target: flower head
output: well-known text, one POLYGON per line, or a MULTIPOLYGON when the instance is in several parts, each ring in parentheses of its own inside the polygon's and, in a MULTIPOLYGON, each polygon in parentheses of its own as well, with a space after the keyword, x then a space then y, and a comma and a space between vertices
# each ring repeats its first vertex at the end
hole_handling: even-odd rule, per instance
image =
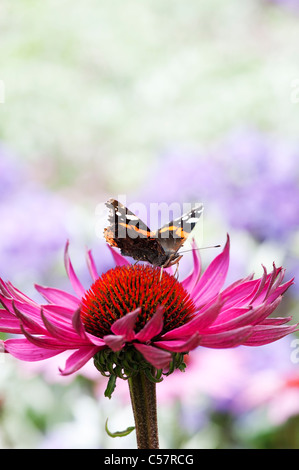
POLYGON ((225 348, 243 345, 255 346, 270 343, 296 330, 297 325, 285 325, 291 317, 269 318, 270 314, 279 306, 284 292, 292 285, 292 280, 283 283, 284 269, 274 267, 269 275, 266 270, 260 279, 247 278, 239 280, 223 289, 229 262, 229 237, 224 248, 201 275, 200 259, 194 246, 193 255, 194 265, 191 274, 180 282, 170 273, 148 265, 132 265, 123 257, 111 249, 117 266, 99 277, 91 251, 87 251, 87 263, 93 283, 88 290, 83 287, 75 272, 68 253, 68 242, 65 251, 65 267, 74 290, 74 295, 58 289, 36 285, 36 290, 47 300, 46 304, 38 304, 20 291, 9 282, 0 281, 0 300, 4 307, 0 312, 0 331, 22 335, 18 338, 10 338, 3 342, 4 351, 22 360, 29 361, 39 361, 66 351, 72 351, 61 374, 67 375, 79 370, 89 359, 94 358, 95 364, 102 374, 109 376, 113 375, 125 378, 141 367, 149 373, 154 370, 169 374, 175 368, 184 369, 183 356, 198 346, 214 348, 225 348))

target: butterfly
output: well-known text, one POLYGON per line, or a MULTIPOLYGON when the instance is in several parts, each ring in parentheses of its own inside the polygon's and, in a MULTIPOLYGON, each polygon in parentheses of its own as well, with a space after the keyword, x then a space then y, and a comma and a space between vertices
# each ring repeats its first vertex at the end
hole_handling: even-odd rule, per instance
POLYGON ((182 256, 178 252, 199 220, 203 213, 203 204, 197 206, 188 212, 166 224, 156 231, 152 232, 143 221, 121 203, 114 199, 111 199, 105 203, 109 210, 109 216, 108 218, 110 225, 104 229, 104 236, 107 242, 110 246, 119 248, 123 256, 129 256, 138 261, 146 261, 155 266, 166 268, 178 263, 182 256))

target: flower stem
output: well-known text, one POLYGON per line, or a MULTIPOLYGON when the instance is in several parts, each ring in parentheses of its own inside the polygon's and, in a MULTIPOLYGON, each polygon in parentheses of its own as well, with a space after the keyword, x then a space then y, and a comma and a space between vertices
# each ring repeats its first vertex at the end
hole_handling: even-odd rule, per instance
POLYGON ((135 422, 137 442, 138 449, 158 449, 159 447, 157 416, 156 391, 156 383, 149 380, 142 370, 138 374, 128 379, 131 399, 135 422))

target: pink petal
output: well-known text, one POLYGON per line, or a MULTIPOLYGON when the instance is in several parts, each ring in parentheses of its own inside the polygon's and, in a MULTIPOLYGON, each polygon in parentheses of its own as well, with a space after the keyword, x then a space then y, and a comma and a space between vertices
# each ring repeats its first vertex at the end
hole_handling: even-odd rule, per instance
POLYGON ((243 307, 230 309, 225 312, 221 313, 214 324, 209 328, 209 332, 214 333, 237 328, 251 324, 254 325, 261 322, 273 312, 277 308, 283 298, 280 296, 276 301, 269 305, 265 302, 257 307, 248 309, 243 307))
POLYGON ((152 346, 139 343, 134 343, 134 347, 141 353, 146 360, 156 368, 158 369, 162 369, 166 368, 169 364, 172 358, 172 357, 171 353, 165 351, 152 346))
POLYGON ((244 344, 248 346, 258 346, 270 343, 275 341, 291 333, 292 333, 298 329, 298 323, 297 325, 283 326, 258 325, 253 328, 253 332, 244 344))
POLYGON ((61 375, 65 376, 69 375, 77 371, 85 365, 101 348, 97 347, 82 347, 70 355, 66 362, 65 367, 64 369, 59 368, 61 375))
POLYGON ((27 304, 35 305, 36 307, 36 302, 35 302, 27 296, 14 286, 13 286, 11 282, 7 282, 7 284, 6 285, 13 297, 15 299, 19 301, 24 302, 27 304))
POLYGON ((79 336, 83 339, 87 339, 86 331, 85 330, 82 322, 80 312, 81 314, 81 310, 79 307, 74 313, 72 317, 72 326, 79 336))
POLYGON ((70 260, 68 251, 69 247, 69 241, 67 241, 65 249, 64 259, 65 263, 65 268, 67 272, 69 278, 71 282, 75 292, 76 292, 80 299, 84 296, 85 292, 85 290, 74 271, 72 264, 70 260))
POLYGON ((105 342, 103 339, 96 336, 85 331, 85 335, 89 342, 96 346, 105 346, 106 343, 105 342))
POLYGON ((109 248, 112 255, 114 259, 114 261, 117 266, 123 266, 130 265, 130 262, 124 257, 119 253, 112 248, 112 247, 108 245, 108 249, 109 248))
POLYGON ((227 234, 227 241, 222 253, 215 258, 206 269, 193 291, 193 300, 197 306, 202 305, 208 302, 213 297, 218 294, 225 281, 226 275, 228 270, 229 262, 229 237, 227 234))
POLYGON ((32 335, 27 331, 26 331, 24 327, 21 327, 22 331, 24 335, 28 340, 29 341, 39 348, 50 349, 55 350, 55 349, 61 352, 66 350, 68 349, 72 349, 72 344, 70 344, 67 340, 67 339, 64 341, 55 339, 55 338, 44 336, 36 336, 32 335))
POLYGON ((26 326, 29 330, 31 332, 39 334, 46 334, 47 332, 45 328, 39 323, 41 322, 35 322, 32 318, 28 317, 18 310, 16 306, 15 307, 15 303, 13 300, 13 306, 16 317, 19 319, 22 325, 26 326))
POLYGON ((20 326, 20 323, 17 321, 12 319, 9 319, 5 320, 0 320, 0 328, 1 332, 6 333, 14 334, 18 334, 22 333, 20 326))
POLYGON ((265 286, 267 278, 267 272, 266 268, 262 265, 263 271, 263 276, 261 277, 259 286, 256 293, 255 294, 251 301, 252 304, 261 294, 265 286))
POLYGON ((191 274, 181 282, 181 283, 186 290, 192 295, 192 292, 196 285, 200 277, 201 271, 201 259, 199 255, 196 250, 197 246, 194 240, 192 242, 193 268, 193 270, 191 274))
POLYGON ((264 319, 261 323, 261 325, 280 325, 288 323, 291 319, 292 321, 292 316, 288 316, 290 317, 282 317, 268 318, 264 319))
MULTIPOLYGON (((63 323, 67 324, 71 324, 74 313, 74 309, 57 305, 42 305, 43 310, 49 314, 51 318, 59 320, 63 323)), ((77 305, 76 310, 79 309, 77 305)))
POLYGON ((245 342, 252 332, 253 328, 252 326, 247 326, 233 330, 212 334, 206 334, 202 336, 200 342, 200 346, 208 347, 213 348, 227 348, 234 347, 241 344, 245 344, 245 342))
POLYGON ((120 335, 124 337, 126 342, 127 341, 131 341, 134 339, 135 335, 134 329, 139 312, 140 313, 141 309, 140 307, 135 310, 131 312, 126 314, 122 317, 114 322, 112 326, 111 327, 111 331, 116 335, 120 335))
POLYGON ((292 284, 294 284, 294 278, 293 278, 276 288, 276 290, 270 294, 267 298, 267 302, 269 303, 276 299, 278 296, 283 295, 292 284))
POLYGON ((73 345, 76 343, 78 343, 82 345, 83 339, 77 333, 73 328, 68 328, 64 325, 62 326, 58 323, 53 323, 47 318, 43 312, 42 313, 42 317, 43 321, 48 333, 55 338, 64 342, 67 340, 68 341, 73 345))
POLYGON ((103 338, 104 341, 107 346, 114 351, 118 351, 122 349, 124 347, 125 343, 124 336, 122 335, 105 335, 103 338))
POLYGON ((89 271, 93 281, 96 281, 99 277, 96 267, 95 263, 91 250, 87 250, 86 254, 87 264, 89 271))
MULTIPOLYGON (((274 284, 278 274, 281 273, 282 268, 276 268, 275 263, 273 263, 273 270, 271 274, 270 274, 268 278, 267 289, 265 297, 266 299, 271 292, 272 290, 272 287, 274 284)), ((280 277, 279 278, 280 280, 280 277)))
POLYGON ((222 306, 221 296, 218 296, 215 303, 214 303, 202 313, 200 313, 194 318, 184 325, 170 331, 163 335, 163 341, 167 339, 167 340, 179 338, 182 338, 193 335, 196 331, 200 331, 207 328, 211 323, 213 323, 219 314, 222 306))
POLYGON ((162 306, 158 306, 157 310, 153 316, 139 332, 135 335, 135 339, 141 342, 145 342, 148 341, 158 334, 162 331, 164 322, 163 319, 164 313, 164 309, 162 306))
POLYGON ((76 297, 66 292, 59 289, 47 287, 45 287, 35 284, 35 287, 38 292, 50 303, 61 305, 72 309, 76 309, 79 306, 80 300, 76 297))
POLYGON ((9 353, 13 356, 21 360, 28 361, 38 361, 46 359, 52 357, 61 353, 61 350, 53 349, 46 349, 38 347, 30 342, 24 338, 17 338, 15 339, 9 339, 4 342, 5 346, 5 351, 9 353))
POLYGON ((27 303, 21 302, 12 298, 5 298, 0 295, 0 300, 3 305, 7 310, 13 314, 14 314, 14 309, 13 304, 17 307, 20 312, 24 313, 24 314, 33 318, 39 323, 41 319, 40 314, 40 306, 36 304, 35 305, 27 303))
POLYGON ((6 333, 21 333, 20 323, 19 319, 14 316, 16 315, 14 315, 8 311, 3 309, 0 309, 0 331, 6 333))
POLYGON ((200 340, 201 338, 199 334, 195 333, 193 336, 186 340, 180 340, 164 341, 160 341, 153 343, 157 346, 170 351, 175 352, 187 352, 195 348, 200 344, 200 340))
POLYGON ((260 280, 250 280, 243 283, 235 284, 235 282, 232 286, 228 286, 222 293, 222 298, 224 302, 225 309, 228 309, 230 307, 237 307, 248 306, 251 302, 257 292, 260 280))

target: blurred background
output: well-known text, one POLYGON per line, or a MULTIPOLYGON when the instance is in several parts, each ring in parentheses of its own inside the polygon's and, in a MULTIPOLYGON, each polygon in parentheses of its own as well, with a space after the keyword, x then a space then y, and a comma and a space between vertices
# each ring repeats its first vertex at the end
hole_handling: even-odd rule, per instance
MULTIPOLYGON (((85 264, 85 247, 92 248, 100 273, 114 266, 111 257, 95 227, 97 206, 109 198, 125 194, 128 204, 135 202, 203 202, 205 206, 203 241, 205 245, 224 244, 227 231, 231 237, 231 261, 228 283, 254 272, 259 277, 262 263, 270 270, 273 262, 287 268, 286 281, 299 273, 299 65, 299 0, 190 0, 98 1, 72 2, 68 0, 0 0, 0 276, 35 298, 34 283, 49 285, 71 291, 63 266, 63 252, 66 240, 70 240, 71 257, 79 277, 87 287, 90 282, 85 264)), ((299 448, 299 338, 290 336, 268 346, 227 350, 198 349, 190 354, 187 371, 173 374, 157 386, 161 448, 299 448)), ((135 435, 113 439, 106 435, 103 424, 108 416, 111 431, 121 430, 133 424, 126 382, 119 383, 111 401, 103 396, 107 380, 96 374, 92 362, 74 377, 60 378, 58 368, 66 358, 60 357, 37 364, 22 363, 5 356, 0 359, 0 448, 136 448, 135 435)), ((299 289, 295 283, 286 294, 279 315, 292 315, 299 321, 298 303, 299 289)), ((207 264, 220 250, 202 251, 203 265, 207 264)), ((191 257, 187 253, 181 263, 182 274, 191 268, 191 257)))

